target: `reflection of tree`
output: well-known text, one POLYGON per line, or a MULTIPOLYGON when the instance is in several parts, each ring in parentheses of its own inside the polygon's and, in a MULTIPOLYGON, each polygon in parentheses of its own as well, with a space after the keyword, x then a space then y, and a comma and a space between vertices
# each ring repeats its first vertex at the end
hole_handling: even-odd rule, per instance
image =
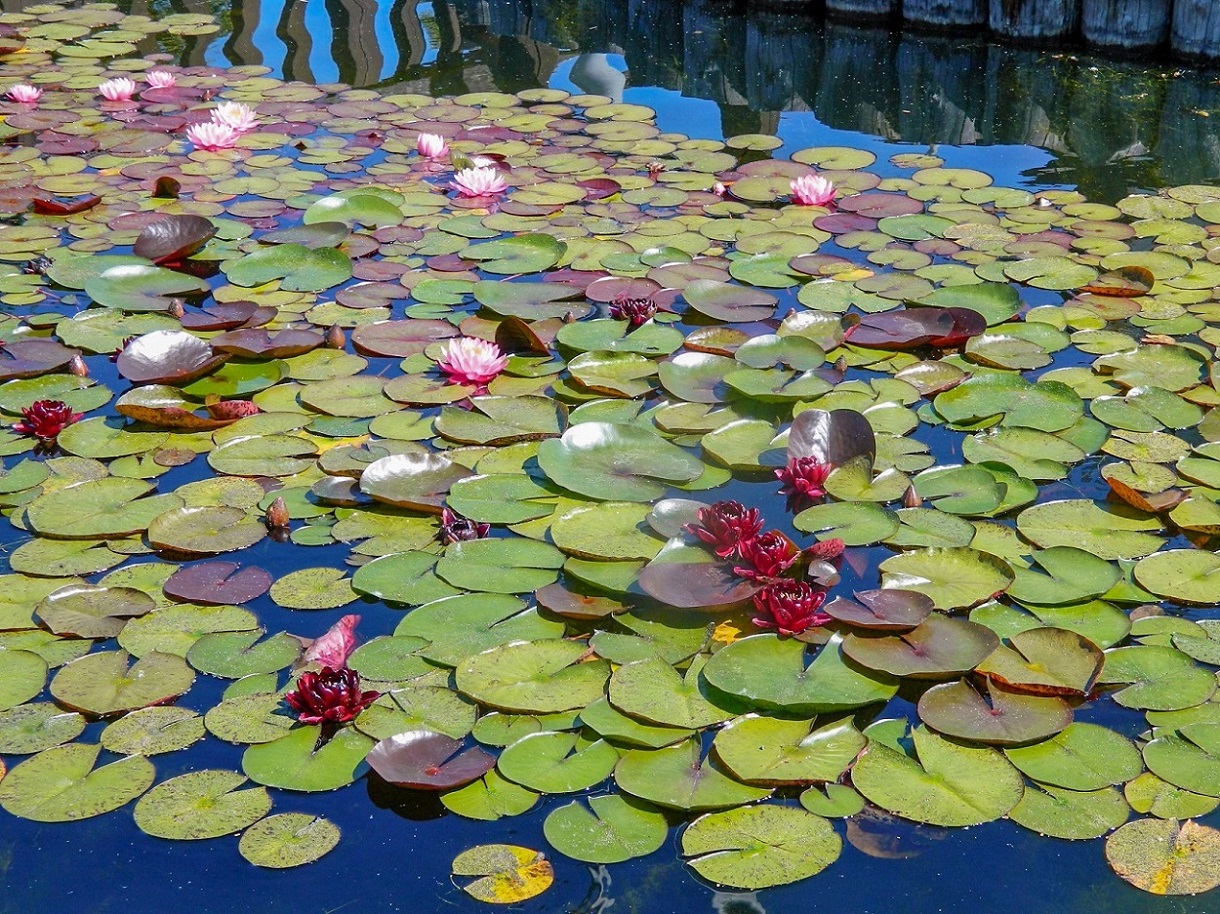
MULTIPOLYGON (((779 112, 811 110, 823 124, 917 144, 1028 144, 1046 149, 1055 156, 1046 173, 1061 182, 1078 181, 1089 195, 1109 200, 1131 188, 1205 180, 1220 172, 1220 118, 1210 116, 1220 104, 1218 90, 1198 77, 1096 58, 992 44, 980 38, 902 33, 820 20, 801 7, 730 0, 355 0, 310 0, 325 6, 333 31, 311 35, 304 0, 124 0, 122 8, 158 19, 175 12, 208 12, 227 25, 221 37, 156 35, 141 43, 141 51, 169 50, 190 65, 203 64, 208 46, 221 39, 224 56, 233 64, 282 61, 286 78, 314 81, 308 60, 316 43, 329 49, 341 82, 437 95, 496 89, 510 92, 547 84, 560 61, 576 55, 623 54, 629 70, 629 85, 659 86, 718 103, 725 135, 776 130, 779 112), (393 73, 382 77, 387 50, 379 46, 376 22, 380 4, 386 4, 398 63, 393 73), (253 35, 264 17, 273 17, 280 48, 256 48, 253 35)), ((0 8, 17 12, 33 0, 0 0, 0 8)))

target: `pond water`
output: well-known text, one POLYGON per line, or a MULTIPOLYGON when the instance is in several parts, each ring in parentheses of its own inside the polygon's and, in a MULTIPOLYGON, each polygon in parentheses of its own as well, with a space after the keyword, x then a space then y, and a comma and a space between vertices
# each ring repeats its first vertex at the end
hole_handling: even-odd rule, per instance
MULTIPOLYGON (((931 185, 942 189, 925 197, 911 196, 965 222, 987 207, 1014 210, 1009 226, 1036 222, 1037 208, 1084 206, 1083 200, 1056 191, 1078 190, 1090 203, 1120 204, 1120 210, 1080 210, 1073 218, 1108 226, 1095 231, 1106 240, 1131 238, 1130 249, 1150 254, 1156 243, 1161 259, 1132 260, 1149 264, 1158 281, 1209 275, 1212 259, 1203 253, 1215 238, 1215 199, 1199 188, 1178 194, 1189 203, 1189 214, 1174 213, 1173 200, 1163 208, 1122 202, 1177 185, 1212 185, 1220 178, 1220 80, 1212 73, 1169 65, 1114 62, 1069 50, 1055 51, 1003 47, 970 38, 898 34, 811 19, 779 8, 749 7, 717 2, 498 2, 498 0, 441 0, 425 3, 271 1, 262 5, 121 4, 120 9, 135 16, 182 17, 171 35, 161 31, 140 39, 118 36, 166 67, 240 68, 230 81, 189 71, 181 85, 204 85, 221 96, 257 103, 265 90, 274 113, 265 115, 283 130, 283 143, 253 149, 324 170, 314 184, 262 196, 256 179, 234 185, 236 198, 251 205, 222 215, 234 195, 216 187, 232 177, 229 168, 211 165, 207 153, 198 153, 181 175, 207 178, 188 187, 204 198, 209 182, 220 201, 214 214, 227 224, 212 261, 238 258, 243 237, 233 226, 240 220, 259 233, 299 223, 301 211, 323 196, 325 180, 342 181, 366 168, 387 167, 379 174, 388 183, 421 174, 417 156, 386 146, 347 168, 348 163, 323 156, 312 162, 293 143, 300 137, 312 138, 318 119, 283 113, 303 101, 281 95, 272 84, 242 94, 241 81, 265 75, 319 85, 348 104, 326 126, 349 140, 358 134, 351 121, 386 114, 373 107, 372 114, 359 109, 376 97, 485 95, 486 105, 507 104, 491 93, 525 93, 535 104, 559 104, 568 92, 588 105, 647 105, 663 134, 723 141, 726 137, 747 137, 733 150, 744 164, 825 147, 851 147, 876 156, 865 164, 843 163, 841 180, 829 153, 816 164, 835 173, 841 188, 869 191, 876 185, 858 176, 862 171, 887 183, 880 190, 907 200, 913 168, 965 169, 931 185), (984 173, 1016 195, 961 200, 947 185, 974 192, 974 175, 984 173), (1140 219, 1140 235, 1114 234, 1113 226, 1140 219), (1046 191, 1045 204, 1019 196, 1020 191, 1046 191), (777 136, 779 144, 759 144, 748 137, 777 136), (1167 224, 1144 232, 1147 223, 1163 218, 1167 224), (541 89, 560 90, 553 95, 528 95, 541 89), (917 163, 892 156, 921 156, 917 163), (1185 265, 1176 273, 1168 258, 1185 265)), ((412 912, 412 914, 490 909, 462 892, 450 879, 452 861, 463 850, 480 844, 504 843, 545 850, 554 867, 555 884, 539 896, 515 905, 514 911, 604 914, 603 912, 717 912, 717 914, 780 913, 850 909, 861 914, 881 914, 898 908, 913 914, 982 909, 990 914, 1039 914, 1064 910, 1198 914, 1216 909, 1216 891, 1195 897, 1156 897, 1117 879, 1106 862, 1104 840, 1066 841, 1042 836, 1005 818, 965 829, 916 824, 878 811, 834 824, 844 841, 842 856, 821 874, 793 884, 755 891, 717 890, 683 863, 682 828, 671 827, 659 849, 624 863, 591 865, 551 852, 542 823, 554 811, 571 803, 571 795, 543 796, 528 814, 480 822, 450 812, 436 794, 392 787, 376 775, 362 773, 355 783, 329 793, 274 790, 276 813, 299 812, 326 817, 343 834, 336 848, 317 862, 280 872, 251 866, 239 855, 237 840, 167 841, 142 833, 129 807, 84 821, 45 823, 0 812, 0 912, 67 911, 151 914, 179 906, 203 913, 260 910, 268 913, 412 912)), ((1088 376, 1097 356, 1124 351, 1111 335, 1124 334, 1133 348, 1147 333, 1164 337, 1140 349, 1145 353, 1162 343, 1177 360, 1119 367, 1145 387, 1155 383, 1158 373, 1182 372, 1182 360, 1197 374, 1181 385, 1163 380, 1171 399, 1161 412, 1113 421, 1113 427, 1132 434, 1163 434, 1163 439, 1135 439, 1128 450, 1102 448, 1109 431, 1098 422, 1087 428, 1064 423, 1048 430, 1074 436, 1067 443, 1080 457, 1063 460, 1062 473, 1005 469, 1013 492, 1017 476, 1040 483, 1029 500, 1040 504, 1066 499, 1112 504, 1102 465, 1113 465, 1120 455, 1151 476, 1150 468, 1186 460, 1207 461, 1204 468, 1189 464, 1173 482, 1199 502, 1213 504, 1220 477, 1210 468, 1216 454, 1206 449, 1220 434, 1203 416, 1217 401, 1208 382, 1216 316, 1210 289, 1203 281, 1182 282, 1167 293, 1160 285, 1143 299, 1144 313, 1118 314, 1125 306, 1095 304, 1096 312, 1079 304, 1063 322, 1036 310, 1059 305, 1092 280, 1059 282, 1034 268, 1028 276, 1039 286, 1021 285, 1020 325, 1037 329, 1031 336, 973 350, 973 362, 956 355, 946 360, 985 375, 990 368, 1036 382, 1047 370, 1077 370, 1088 376), (1158 456, 1156 447, 1168 447, 1171 457, 1158 456), (1195 408, 1199 417, 1176 420, 1195 408)), ((928 404, 933 394, 910 387, 914 397, 881 422, 878 470, 894 465, 912 476, 927 466, 983 462, 976 454, 963 457, 963 442, 993 414, 964 412, 953 429, 928 404), (930 457, 922 464, 918 458, 922 446, 930 457), (898 442, 907 441, 913 450, 904 452, 898 442)), ((241 552, 220 556, 280 576, 316 568, 346 569, 381 552, 371 550, 353 559, 353 541, 336 542, 319 520, 319 536, 302 536, 303 520, 312 519, 304 492, 292 504, 296 542, 262 538, 241 552)), ((368 597, 344 601, 343 607, 302 612, 290 597, 259 596, 245 604, 266 632, 289 631, 310 638, 323 634, 345 611, 362 614, 359 632, 363 640, 388 635, 405 618, 401 606, 368 597)), ((204 457, 200 440, 178 435, 172 444, 201 454, 174 454, 155 470, 150 465, 125 465, 121 471, 113 467, 134 455, 159 452, 164 442, 142 449, 113 439, 65 435, 63 451, 112 463, 112 475, 157 479, 157 491, 167 493, 217 475, 204 457)), ((737 472, 736 479, 720 481, 713 493, 670 488, 666 494, 706 499, 736 498, 760 510, 790 536, 810 540, 785 518, 785 500, 768 474, 775 462, 784 463, 783 445, 769 449, 756 430, 744 441, 730 442, 722 451, 763 472, 737 472)), ((52 329, 60 316, 72 320, 85 305, 82 285, 55 283, 53 278, 28 280, 50 286, 51 296, 36 301, 3 298, 12 312, 4 329, 6 340, 14 340, 18 322, 52 329)), ((155 756, 156 782, 202 768, 242 770, 246 747, 209 736, 185 750, 155 756)), ((822 328, 812 336, 836 357, 846 351, 847 374, 836 382, 861 382, 861 387, 841 390, 838 404, 857 408, 863 382, 888 382, 904 363, 827 342, 842 343, 842 330, 822 328)), ((860 539, 851 546, 835 593, 846 594, 879 586, 878 564, 901 548, 886 536, 871 536, 853 527, 858 518, 841 523, 860 539)), ((1213 582, 1180 598, 1177 580, 1152 594, 1131 585, 1124 599, 1115 598, 1126 614, 1146 600, 1160 599, 1170 618, 1189 626, 1220 618, 1210 594, 1213 582)), ((1108 697, 1073 701, 1076 722, 1102 725, 1134 741, 1150 727, 1142 709, 1177 711, 1181 706, 1139 705, 1124 708, 1108 697)), ((932 287, 951 288, 961 276, 950 271, 921 275, 917 284, 894 293, 881 289, 825 307, 830 316, 854 306, 853 314, 884 314, 894 301, 931 295, 932 287)), ((1120 556, 1124 561, 1150 552, 1213 550, 1218 527, 1211 520, 1170 524, 1165 511, 1139 515, 1165 522, 1159 545, 1120 556)), ((351 287, 344 279, 307 300, 227 276, 256 300, 283 309, 272 326, 304 325, 312 305, 334 303, 334 286, 351 287)), ((891 264, 882 250, 838 228, 817 251, 835 258, 834 271, 848 267, 879 272, 891 264)), ((772 333, 784 315, 813 306, 799 296, 796 280, 742 273, 779 300, 772 317, 739 322, 752 335, 772 333)), ((336 416, 331 427, 322 423, 310 439, 316 452, 368 432, 368 417, 377 413, 342 410, 322 396, 311 418, 330 410, 336 416)), ((771 427, 772 433, 788 426, 795 397, 747 386, 742 419, 771 427)), ((896 224, 893 250, 917 253, 936 266, 972 268, 987 259, 949 259, 963 248, 918 245, 945 227, 934 222, 909 235, 896 224)), ((398 299, 392 317, 444 320, 454 310, 473 312, 468 286, 450 303, 451 289, 433 286, 427 297, 420 293, 405 313, 398 299)), ((382 254, 422 270, 425 256, 439 274, 461 275, 470 264, 446 260, 464 247, 414 254, 388 251, 396 244, 406 250, 417 238, 382 237, 382 254)), ((1220 724, 1210 693, 1188 707, 1201 710, 1194 734, 1210 748, 1195 751, 1204 780, 1219 766, 1220 745, 1212 734, 1220 724)), ((372 347, 362 376, 397 377, 436 371, 419 348, 400 369, 398 358, 372 347)), ((0 387, 0 407, 7 412, 2 441, 6 471, 30 453, 30 443, 10 428, 20 412, 10 405, 29 393, 0 387)), ((224 698, 230 680, 201 675, 175 705, 204 715, 224 698)), ((119 224, 112 251, 100 231, 73 231, 78 253, 125 253, 143 224, 119 224)), ((119 394, 129 387, 122 360, 116 367, 102 347, 84 349, 91 379, 119 394)), ((916 717, 915 705, 927 682, 908 680, 881 712, 875 705, 860 720, 861 727, 879 717, 916 717)), ((1156 628, 1153 624, 1135 633, 1145 640, 1112 642, 1173 651, 1173 635, 1220 639, 1215 629, 1156 628)), ((1039 447, 1064 446, 1065 438, 1047 433, 1012 446, 1012 461, 1042 457, 1039 447)), ((1056 376, 1078 385, 1084 400, 1106 395, 1121 400, 1130 384, 1090 387, 1079 375, 1056 376)), ((0 62, 0 77, 11 73, 49 87, 54 78, 31 73, 19 54, 0 62)), ((22 28, 30 28, 52 7, 2 5, 22 28)), ((253 382, 224 389, 223 396, 258 391, 264 411, 287 410, 283 395, 274 401, 253 382)), ((733 207, 707 193, 708 187, 673 183, 685 207, 687 193, 700 194, 699 206, 733 207)), ((79 92, 94 85, 99 71, 85 68, 54 88, 79 92)), ((739 217, 758 204, 778 213, 778 200, 760 200, 740 188, 742 210, 710 211, 739 217)), ((92 717, 76 741, 96 743, 114 716, 92 717)), ((1078 265, 1094 278, 1103 273, 1102 255, 1115 255, 1119 248, 1100 248, 1091 262, 1085 250, 1078 265)), ((676 325, 686 335, 716 323, 705 315, 687 311, 676 325)), ((4 489, 5 506, 21 506, 40 494, 35 483, 25 490, 4 489)), ((15 276, 17 269, 3 277, 2 293, 43 295, 15 276)), ((88 181, 51 183, 52 190, 65 199, 90 192, 88 181)), ((5 531, 10 553, 31 539, 19 514, 14 529, 5 531)), ((379 126, 356 143, 375 148, 402 125, 379 126)), ((619 249, 620 264, 628 275, 642 275, 650 265, 619 249)), ((461 113, 439 111, 436 117, 452 139, 461 130, 461 113)), ((1042 236, 1004 261, 1046 257, 1042 236)), ((454 228, 478 242, 498 231, 530 231, 500 227, 482 234, 468 222, 454 228)), ((555 263, 492 271, 497 277, 548 271, 555 263)), ((409 399, 427 417, 438 414, 446 400, 409 399)), ((886 330, 904 340, 898 349, 931 356, 932 349, 910 345, 909 331, 886 330)), ((987 273, 988 284, 1016 287, 1017 274, 987 273)), ((595 399, 592 389, 564 388, 574 405, 595 399)), ((547 201, 524 200, 515 215, 527 220, 547 201)), ((123 163, 103 163, 81 171, 114 177, 123 163)), ((291 379, 329 383, 331 375, 301 369, 291 379)), ((225 471, 231 476, 292 475, 266 473, 266 455, 256 455, 261 471, 225 471)), ((643 211, 675 206, 664 197, 640 198, 643 211)), ((38 146, 27 130, 20 132, 9 152, 38 146)), ((1213 675, 1213 646, 1191 655, 1213 675)), ((1203 826, 1220 827, 1220 816, 1209 809, 1195 816, 1203 826)), ((773 180, 774 175, 744 172, 730 176, 738 182, 773 180)), ((799 788, 781 788, 783 804, 795 809, 799 788)), ((1065 394, 1052 401, 1032 398, 1033 410, 1058 408, 1065 394)), ((1016 630, 1010 615, 989 620, 1006 634, 1016 630)), ((919 270, 919 257, 893 265, 893 273, 919 270)), ((647 163, 634 162, 631 179, 643 186, 647 163)), ((868 500, 866 479, 855 496, 839 499, 848 504, 868 500)), ((630 156, 630 143, 653 138, 624 133, 628 146, 612 155, 630 156)), ((3 755, 9 777, 26 756, 3 755)), ((509 155, 524 155, 512 139, 497 134, 509 155)), ((588 216, 608 221, 623 215, 606 207, 588 216)), ((1177 578, 1207 581, 1208 572, 1193 568, 1177 578)), ((396 282, 398 276, 367 273, 357 280, 396 282)), ((195 103, 164 97, 161 112, 195 103)), ((257 500, 240 503, 250 517, 262 517, 257 500)), ((538 390, 504 387, 504 396, 525 397, 538 390)), ((903 485, 897 498, 874 497, 892 508, 901 508, 903 485)), ((114 650, 115 641, 99 637, 93 651, 114 650)), ((1132 561, 1101 563, 1129 575, 1132 561)), ((349 336, 364 322, 336 320, 349 336)), ((225 285, 225 275, 209 275, 207 282, 213 290, 225 285)), ((128 565, 144 561, 142 545, 128 544, 135 557, 128 565)), ((1090 599, 1110 593, 1110 586, 1080 592, 1090 599)), ((260 436, 297 430, 255 426, 260 436)), ((671 826, 694 818, 679 811, 670 813, 671 826)), ((140 73, 141 67, 114 67, 105 74, 140 73)), ((421 172, 439 188, 441 168, 421 172)), ((703 432, 687 433, 679 443, 694 446, 703 432)), ((612 781, 581 794, 613 793, 612 781)), ((20 561, 4 570, 37 575, 20 561)), ((123 342, 126 325, 104 328, 123 342)), ((76 40, 50 31, 40 41, 76 40)), ((410 210, 413 217, 430 218, 437 211, 410 210)), ((0 254, 11 267, 27 258, 0 254)), ((959 513, 978 520, 992 509, 959 513)), ((333 522, 333 505, 315 513, 333 522)), ((180 157, 186 147, 154 151, 180 157)), ((701 734, 705 750, 712 743, 713 730, 701 734)), ((883 212, 889 218, 905 218, 911 211, 883 212)), ((95 300, 107 291, 101 286, 89 286, 95 300)), ((89 414, 115 416, 113 405, 89 414)), ((311 325, 323 331, 330 322, 319 317, 311 325)), ((1113 681, 1144 683, 1143 674, 1113 681)), ((743 252, 748 244, 744 234, 733 239, 743 252)), ((1189 726, 1186 717, 1159 727, 1189 726)), ((624 114, 626 124, 637 124, 638 113, 624 114)), ((80 98, 61 107, 89 107, 80 98)), ((96 584, 102 572, 80 574, 96 584)), ((188 301, 188 311, 197 311, 198 296, 188 301)), ((389 302, 360 303, 357 307, 381 307, 389 302)), ((964 609, 982 597, 948 607, 964 609)), ((612 375, 613 384, 625 385, 624 375, 612 375)), ((155 329, 153 324, 138 327, 134 335, 155 329)), ((574 631, 587 632, 590 625, 574 623, 574 631)), ((57 110, 45 97, 40 110, 57 110)), ((510 536, 498 523, 494 537, 510 536)), ((782 197, 789 177, 776 183, 782 197)), ((1003 516, 1010 527, 1017 508, 1003 516)), ((1015 412, 1013 403, 993 413, 1015 412)), ((202 408, 201 396, 187 408, 202 408)), ((269 283, 286 274, 268 273, 269 283)), ((788 352, 781 363, 803 354, 788 352)), ((929 542, 942 543, 940 531, 929 542)))

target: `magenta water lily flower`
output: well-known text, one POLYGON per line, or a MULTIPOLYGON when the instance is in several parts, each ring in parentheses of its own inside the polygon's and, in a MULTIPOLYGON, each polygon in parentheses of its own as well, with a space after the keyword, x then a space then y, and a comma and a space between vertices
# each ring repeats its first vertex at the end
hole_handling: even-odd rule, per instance
POLYGON ((209 121, 188 126, 185 131, 186 137, 196 148, 207 151, 216 151, 235 147, 241 135, 237 130, 226 124, 209 121))
POLYGON ((41 97, 43 93, 41 89, 28 84, 18 84, 8 89, 6 95, 10 100, 25 105, 35 105, 41 97))
POLYGON ((417 150, 422 157, 430 159, 440 158, 448 153, 449 148, 443 137, 436 134, 422 133, 417 136, 417 150))
POLYGON ((797 635, 812 627, 823 625, 830 621, 832 617, 819 610, 826 597, 826 591, 817 588, 805 581, 782 580, 771 584, 754 596, 753 601, 757 614, 752 621, 761 628, 774 629, 782 635, 797 635))
POLYGON ((442 512, 442 524, 437 537, 441 542, 447 545, 455 542, 475 540, 486 537, 490 530, 490 524, 477 522, 464 517, 446 506, 442 512))
POLYGON ((471 197, 492 196, 502 194, 507 190, 507 185, 503 177, 496 168, 488 166, 481 166, 458 170, 449 186, 463 197, 471 197))
POLYGON ((483 387, 498 375, 507 365, 508 357, 502 353, 498 345, 481 339, 469 337, 460 337, 449 341, 438 363, 441 370, 448 375, 450 383, 473 384, 483 387))
POLYGON ((239 134, 247 133, 257 129, 259 121, 256 114, 248 105, 237 102, 222 102, 211 111, 211 119, 213 123, 230 127, 239 134))
POLYGON ((632 298, 628 297, 623 297, 615 300, 609 305, 609 315, 614 319, 628 321, 632 327, 638 327, 651 320, 659 309, 657 303, 649 297, 632 298))
POLYGON ((790 194, 793 201, 801 205, 812 205, 825 206, 833 202, 836 192, 834 184, 829 180, 819 175, 810 174, 801 176, 790 183, 790 194))
POLYGON ((781 576, 795 565, 801 555, 801 549, 779 530, 772 530, 739 544, 738 553, 745 564, 734 568, 734 572, 743 577, 754 580, 775 578, 781 576))
POLYGON ((128 101, 132 99, 137 89, 137 85, 132 79, 125 77, 119 77, 104 81, 98 87, 98 92, 105 99, 109 101, 128 101))
POLYGON ((775 470, 775 475, 783 484, 780 493, 788 496, 788 510, 802 509, 825 496, 825 482, 834 467, 813 457, 803 457, 790 460, 786 466, 775 470))
POLYGON ((381 694, 375 691, 362 691, 359 673, 346 667, 336 669, 325 665, 319 672, 305 672, 299 678, 295 688, 285 695, 285 701, 296 712, 299 721, 306 724, 343 724, 352 720, 381 694))
POLYGON ((728 500, 717 502, 698 511, 698 523, 686 524, 685 529, 710 546, 718 557, 724 559, 737 554, 742 544, 755 538, 761 530, 763 521, 758 508, 747 508, 738 501, 728 500))
POLYGON ((145 75, 146 81, 150 88, 170 88, 176 85, 176 75, 171 72, 163 70, 150 70, 145 75))
POLYGON ((57 400, 38 400, 29 407, 21 409, 22 419, 13 425, 13 430, 20 434, 36 437, 40 445, 46 447, 53 446, 58 436, 67 426, 80 420, 84 413, 74 413, 68 404, 57 400))

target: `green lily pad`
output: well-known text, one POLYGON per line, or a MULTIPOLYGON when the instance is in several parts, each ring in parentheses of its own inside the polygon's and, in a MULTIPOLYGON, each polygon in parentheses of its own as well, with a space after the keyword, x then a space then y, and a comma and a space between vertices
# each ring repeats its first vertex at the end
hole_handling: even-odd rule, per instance
POLYGON ((1013 581, 1014 575, 1009 565, 998 557, 967 547, 917 549, 892 557, 881 563, 882 586, 918 591, 930 597, 938 609, 947 610, 970 607, 1004 592, 1013 581))
POLYGON ((218 837, 240 831, 262 818, 270 811, 272 803, 266 789, 261 787, 238 790, 248 779, 238 772, 212 769, 188 772, 161 783, 142 796, 134 809, 135 822, 143 832, 159 837, 176 840, 197 840, 218 837))
POLYGON ((89 654, 63 666, 51 681, 50 692, 61 704, 86 713, 103 716, 163 703, 188 691, 194 681, 194 673, 181 657, 157 652, 148 653, 129 667, 127 651, 118 650, 89 654))
POLYGON ((682 835, 682 849, 688 864, 703 877, 717 884, 752 890, 791 883, 816 875, 836 860, 841 852, 842 840, 826 819, 802 809, 777 806, 755 806, 707 814, 693 822, 682 835))
POLYGON ((1220 724, 1196 723, 1185 725, 1178 731, 1159 733, 1143 747, 1144 761, 1152 773, 1172 784, 1195 793, 1220 798, 1220 724))
POLYGON ((545 794, 577 792, 597 785, 610 776, 619 758, 618 751, 602 740, 590 741, 573 732, 543 732, 528 735, 506 747, 498 758, 497 767, 503 776, 534 791, 545 794))
POLYGON ((583 645, 571 642, 546 640, 514 643, 491 649, 466 659, 456 669, 456 683, 459 690, 475 701, 508 711, 539 713, 550 713, 583 707, 600 696, 609 677, 609 665, 604 661, 580 662, 585 652, 583 645))
POLYGON ((318 749, 317 745, 321 727, 316 725, 297 727, 275 740, 251 746, 243 753, 242 768, 255 783, 287 790, 313 792, 334 790, 349 784, 362 774, 365 768, 364 758, 375 743, 368 737, 351 728, 344 728, 318 749))
POLYGON ((704 470, 703 464, 691 454, 638 426, 598 422, 586 422, 570 427, 561 438, 542 441, 538 454, 539 465, 552 481, 580 495, 624 501, 653 501, 665 494, 665 483, 688 482, 700 477, 704 470))
POLYGON ((996 687, 989 688, 988 695, 990 702, 963 679, 955 683, 944 683, 934 686, 922 695, 918 705, 919 719, 943 735, 968 741, 996 745, 1015 745, 1041 740, 1060 732, 1072 722, 1072 710, 1062 698, 1026 695, 996 687))
POLYGON ((529 592, 555 581, 564 562, 563 554, 548 544, 523 538, 506 539, 480 539, 456 542, 450 545, 436 565, 436 574, 451 585, 465 589, 507 594, 529 592))
POLYGON ((1190 657, 1173 648, 1151 645, 1114 648, 1106 652, 1105 664, 1098 682, 1105 684, 1120 684, 1126 686, 1113 694, 1113 700, 1122 706, 1147 710, 1178 710, 1194 706, 1209 699, 1217 687, 1217 679, 1212 673, 1197 666, 1190 657))
POLYGON ((842 636, 835 635, 807 666, 803 642, 768 634, 760 634, 737 640, 717 652, 703 669, 704 676, 717 689, 744 699, 758 708, 803 716, 849 710, 888 700, 897 690, 897 680, 887 674, 860 669, 845 658, 842 636))
POLYGON ((98 768, 94 767, 102 747, 96 744, 72 743, 47 749, 14 767, 0 783, 0 806, 12 815, 41 822, 62 822, 94 817, 119 808, 144 793, 153 783, 155 772, 153 765, 143 757, 126 757, 98 768))
POLYGON ((185 708, 154 706, 134 711, 108 725, 101 735, 101 745, 109 751, 124 755, 141 755, 146 756, 176 751, 186 748, 203 737, 205 733, 204 719, 194 711, 185 708))
POLYGON ((238 847, 243 858, 254 865, 276 869, 283 869, 314 862, 334 848, 340 839, 340 830, 327 819, 303 813, 286 813, 267 817, 249 827, 243 834, 238 847))
POLYGON ((0 711, 0 753, 16 755, 33 754, 73 740, 84 731, 86 721, 83 716, 74 712, 65 712, 52 702, 33 702, 19 705, 8 710, 0 711))
POLYGON ((1019 802, 1024 792, 1023 781, 1018 771, 995 749, 962 746, 921 727, 913 731, 915 757, 870 738, 868 747, 852 769, 852 784, 869 800, 884 809, 915 821, 945 826, 958 826, 978 824, 1003 817, 1019 802))
POLYGON ((736 719, 718 733, 714 743, 717 757, 735 777, 747 783, 768 786, 837 781, 866 745, 866 740, 849 720, 817 727, 812 719, 790 721, 751 714, 736 719))
POLYGON ((1045 550, 1055 546, 1068 546, 1083 550, 1098 558, 1110 560, 1148 555, 1160 548, 1164 540, 1152 532, 1160 529, 1162 523, 1154 517, 1141 516, 1139 512, 1123 512, 1111 506, 1100 506, 1089 500, 1074 499, 1047 502, 1025 509, 1017 518, 1018 531, 1045 550))
POLYGON ((652 750, 629 750, 624 753, 614 772, 615 781, 623 791, 659 806, 687 811, 727 808, 762 799, 770 794, 771 790, 742 784, 723 773, 714 760, 701 758, 699 740, 692 739, 673 746, 652 750))
POLYGON ((1129 815, 1129 809, 1121 793, 1110 787, 1085 792, 1070 790, 1050 785, 1028 785, 1020 803, 1009 812, 1008 817, 1024 827, 1041 834, 1069 840, 1085 840, 1102 836, 1125 823, 1129 815))
POLYGON ((668 826, 665 816, 649 804, 630 796, 613 794, 587 798, 587 806, 579 800, 553 810, 543 822, 543 831, 548 842, 567 857, 589 863, 604 864, 621 862, 650 854, 663 846, 668 835, 668 826))

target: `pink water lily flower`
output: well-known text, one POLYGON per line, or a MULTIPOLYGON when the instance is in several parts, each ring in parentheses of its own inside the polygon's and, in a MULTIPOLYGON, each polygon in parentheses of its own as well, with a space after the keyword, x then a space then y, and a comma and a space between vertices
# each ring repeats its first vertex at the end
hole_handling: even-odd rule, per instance
POLYGON ((18 84, 8 89, 6 94, 9 99, 15 102, 26 105, 33 105, 37 103, 42 94, 42 90, 31 85, 27 84, 18 84))
POLYGON ((829 180, 819 175, 810 174, 801 176, 790 183, 791 199, 801 205, 813 205, 824 206, 833 202, 836 192, 834 184, 829 180))
POLYGON ((449 150, 444 138, 438 135, 429 133, 420 133, 417 138, 417 150, 421 156, 431 159, 439 158, 447 154, 449 150))
POLYGON ((98 86, 98 92, 105 99, 111 101, 126 101, 131 100, 137 89, 137 85, 132 79, 125 77, 119 77, 105 81, 98 86))
POLYGON ((237 130, 226 124, 209 121, 188 126, 185 131, 185 135, 195 147, 202 150, 211 151, 233 148, 237 143, 241 135, 237 130))
POLYGON ((237 102, 223 102, 211 111, 211 119, 214 123, 228 126, 240 134, 250 132, 257 129, 259 121, 256 114, 248 105, 237 102))
POLYGON ((345 615, 321 636, 312 642, 304 653, 301 663, 306 664, 313 662, 325 667, 340 669, 345 667, 348 658, 358 645, 359 641, 354 630, 362 618, 357 614, 345 615))
POLYGON ((473 197, 497 195, 506 192, 507 184, 497 169, 489 166, 471 167, 456 172, 450 186, 463 197, 473 197))
POLYGON ((498 375, 506 366, 508 358, 495 343, 472 337, 460 337, 450 341, 438 363, 441 370, 449 376, 449 381, 453 383, 475 384, 481 387, 485 385, 498 375))
POLYGON ((163 70, 150 70, 145 74, 145 78, 150 88, 168 88, 173 87, 176 83, 176 75, 171 72, 163 70))

